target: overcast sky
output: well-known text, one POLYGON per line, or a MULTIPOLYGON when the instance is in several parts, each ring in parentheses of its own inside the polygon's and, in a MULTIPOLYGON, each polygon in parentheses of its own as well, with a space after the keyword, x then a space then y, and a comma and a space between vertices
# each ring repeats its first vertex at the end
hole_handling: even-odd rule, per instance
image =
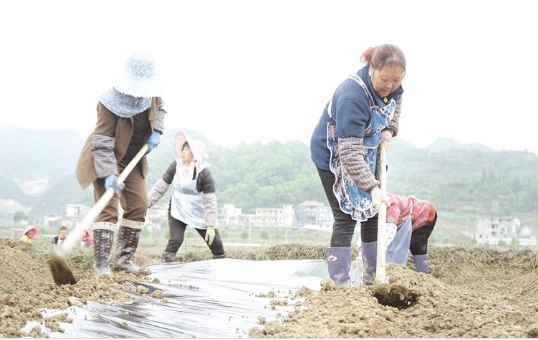
POLYGON ((496 149, 538 151, 534 119, 538 111, 534 104, 538 74, 535 49, 538 23, 532 1, 517 0, 491 1, 435 1, 285 0, 101 1, 15 0, 0 2, 0 23, 2 50, 0 57, 0 80, 3 104, 0 121, 32 129, 72 129, 86 137, 95 125, 95 106, 102 92, 112 85, 112 79, 132 50, 153 50, 161 74, 168 85, 163 99, 168 112, 166 128, 193 128, 221 145, 231 146, 243 141, 296 140, 307 143, 327 101, 339 83, 361 67, 360 55, 367 47, 390 42, 401 47, 407 58, 407 74, 403 82, 405 91, 399 136, 422 148, 442 136, 466 143, 477 142, 496 149))

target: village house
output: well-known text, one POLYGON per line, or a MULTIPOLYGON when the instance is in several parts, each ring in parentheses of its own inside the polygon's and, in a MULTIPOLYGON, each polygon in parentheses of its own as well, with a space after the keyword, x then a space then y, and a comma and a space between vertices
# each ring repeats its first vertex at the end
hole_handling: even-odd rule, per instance
POLYGON ((516 241, 519 246, 537 246, 537 240, 535 236, 532 236, 531 228, 527 227, 521 228, 519 219, 511 217, 498 217, 494 218, 483 218, 478 221, 475 237, 478 245, 487 244, 491 245, 506 244, 512 244, 516 241))

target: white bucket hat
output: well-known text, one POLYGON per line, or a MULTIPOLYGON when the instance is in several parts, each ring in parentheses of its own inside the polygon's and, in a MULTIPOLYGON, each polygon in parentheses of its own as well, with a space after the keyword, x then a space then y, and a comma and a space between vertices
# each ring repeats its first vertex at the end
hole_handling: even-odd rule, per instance
POLYGON ((193 155, 194 160, 198 163, 202 163, 209 157, 206 145, 202 140, 198 139, 190 138, 187 134, 181 131, 176 134, 175 141, 175 148, 176 156, 179 158, 181 154, 181 151, 185 142, 187 142, 190 148, 193 155))
POLYGON ((113 85, 116 90, 124 94, 130 95, 134 97, 138 97, 149 98, 163 95, 164 89, 163 83, 157 76, 154 59, 151 55, 141 52, 136 52, 131 55, 125 64, 123 70, 118 73, 114 79, 113 85))

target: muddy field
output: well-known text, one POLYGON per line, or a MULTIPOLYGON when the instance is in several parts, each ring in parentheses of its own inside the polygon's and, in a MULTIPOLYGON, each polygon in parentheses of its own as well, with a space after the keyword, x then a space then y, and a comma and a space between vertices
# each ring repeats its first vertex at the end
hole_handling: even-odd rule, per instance
MULTIPOLYGON (((434 338, 471 337, 538 337, 538 256, 534 250, 496 250, 484 248, 431 248, 430 253, 432 275, 417 274, 412 267, 387 266, 387 272, 390 282, 384 285, 345 287, 334 288, 329 281, 321 282, 319 292, 304 289, 296 293, 294 311, 278 320, 267 322, 260 315, 260 325, 250 330, 250 337, 316 338, 357 337, 390 337, 399 338, 422 337, 434 338)), ((61 331, 61 322, 69 322, 67 315, 59 315, 42 320, 40 309, 61 309, 71 305, 83 305, 88 301, 125 301, 146 293, 141 286, 124 285, 122 281, 152 282, 149 278, 130 275, 115 275, 114 279, 94 280, 90 267, 91 252, 80 252, 69 258, 69 263, 79 281, 76 285, 56 286, 47 263, 50 248, 23 244, 17 241, 0 240, 0 274, 1 292, 0 333, 5 337, 46 337, 39 325, 27 332, 21 331, 27 320, 44 321, 44 325, 51 330, 61 331)), ((254 250, 229 250, 229 257, 241 259, 322 259, 324 247, 287 244, 254 250)), ((157 261, 160 249, 142 248, 135 259, 140 265, 157 261)), ((202 260, 209 257, 205 248, 197 252, 186 254, 177 259, 183 261, 202 260)), ((150 297, 163 302, 162 296, 155 290, 150 297)))

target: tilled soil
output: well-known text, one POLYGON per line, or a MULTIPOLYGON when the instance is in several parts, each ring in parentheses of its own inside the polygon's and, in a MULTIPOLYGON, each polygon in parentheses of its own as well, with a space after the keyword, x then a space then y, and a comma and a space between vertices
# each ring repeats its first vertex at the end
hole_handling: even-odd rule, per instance
MULTIPOLYGON (((137 277, 131 274, 121 273, 115 273, 112 278, 108 277, 99 279, 95 279, 91 270, 84 270, 75 265, 70 267, 78 281, 75 285, 55 285, 45 254, 39 254, 34 246, 23 243, 17 240, 13 241, 0 239, 0 309, 0 333, 5 337, 22 337, 26 336, 43 337, 44 333, 37 327, 27 334, 21 331, 27 320, 42 321, 41 309, 64 309, 72 305, 83 306, 88 300, 105 302, 120 301, 133 301, 133 294, 142 293, 131 285, 121 283, 126 280, 139 282, 150 281, 142 277, 137 277)), ((66 313, 45 319, 47 325, 52 326, 53 331, 62 331, 57 322, 66 322, 66 313)))
MULTIPOLYGON (((430 250, 431 275, 418 274, 411 265, 404 267, 389 264, 387 268, 388 284, 375 284, 371 286, 336 287, 330 280, 322 281, 319 292, 304 288, 292 297, 297 302, 292 312, 275 321, 265 322, 264 316, 260 316, 260 324, 250 330, 250 337, 312 338, 368 337, 415 338, 419 337, 436 338, 489 338, 538 337, 538 257, 536 251, 497 251, 486 249, 447 248, 430 250)), ((43 319, 41 309, 64 309, 71 305, 83 305, 88 301, 110 302, 129 301, 138 295, 148 294, 143 285, 124 284, 124 281, 146 283, 153 282, 148 277, 117 273, 110 278, 96 280, 88 263, 71 259, 70 265, 78 281, 75 285, 55 285, 47 262, 48 254, 36 246, 24 244, 18 241, 0 240, 0 309, 0 334, 4 337, 42 337, 47 336, 39 326, 26 333, 21 330, 28 320, 43 321, 50 330, 62 332, 60 322, 70 322, 66 313, 43 319)), ((138 263, 159 261, 154 250, 138 249, 137 254, 138 263)), ((274 260, 291 252, 286 247, 278 246, 265 250, 274 260), (286 254, 274 254, 277 250, 286 254)), ((302 253, 323 254, 322 250, 295 245, 294 252, 302 253)), ((166 303, 157 290, 150 297, 166 303)), ((240 252, 229 251, 230 257, 240 258, 240 252)), ((78 259, 90 256, 82 254, 78 259)))
POLYGON ((253 337, 314 338, 353 338, 357 337, 376 338, 486 338, 509 338, 534 337, 538 336, 538 297, 535 283, 538 278, 536 272, 524 274, 516 278, 501 279, 505 284, 496 283, 497 289, 485 285, 480 289, 457 286, 444 282, 429 275, 420 274, 408 268, 394 265, 388 265, 387 272, 389 283, 370 286, 336 287, 331 283, 325 283, 320 292, 313 294, 302 294, 307 296, 304 302, 293 312, 281 320, 269 323, 262 328, 253 328, 249 333, 253 337))

